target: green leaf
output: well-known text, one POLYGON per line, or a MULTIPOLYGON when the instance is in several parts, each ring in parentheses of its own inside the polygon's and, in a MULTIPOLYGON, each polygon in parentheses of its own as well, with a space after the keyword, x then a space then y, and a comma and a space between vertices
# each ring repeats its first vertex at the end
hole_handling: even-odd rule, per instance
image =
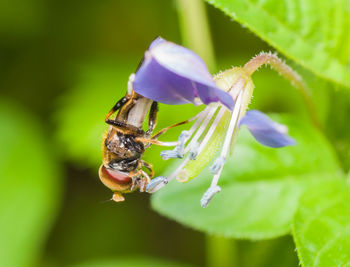
POLYGON ((56 212, 61 185, 59 181, 59 170, 52 156, 51 148, 46 143, 41 129, 36 120, 25 111, 24 111, 1 100, 0 107, 0 123, 1 127, 0 138, 0 249, 0 266, 9 266, 13 267, 32 266, 37 262, 43 244, 56 212))
POLYGON ((226 163, 219 182, 222 192, 216 195, 206 209, 201 208, 199 202, 203 193, 207 190, 212 176, 208 170, 203 171, 201 175, 185 184, 174 181, 152 197, 152 206, 158 212, 183 224, 208 233, 229 237, 239 238, 260 239, 276 237, 289 232, 293 216, 297 208, 298 200, 304 189, 311 181, 336 176, 339 168, 333 152, 326 140, 315 130, 308 125, 295 118, 278 119, 290 127, 290 135, 298 141, 296 146, 277 149, 264 147, 256 142, 244 128, 240 133, 233 156, 226 163))
POLYGON ((270 0, 259 1, 255 0, 206 0, 240 23, 247 27, 282 53, 306 68, 323 77, 346 86, 350 87, 350 50, 350 37, 348 29, 350 28, 350 4, 348 0, 329 1, 325 0, 286 1, 270 0))
POLYGON ((303 267, 312 266, 349 266, 350 260, 350 227, 349 223, 350 219, 350 186, 343 180, 335 180, 320 183, 311 188, 301 197, 299 207, 295 215, 293 223, 293 233, 299 257, 303 267))
POLYGON ((333 104, 328 117, 327 125, 331 125, 331 127, 327 127, 326 130, 327 134, 333 145, 338 154, 339 159, 342 164, 343 169, 347 172, 350 170, 350 134, 349 136, 350 126, 348 122, 350 114, 350 91, 346 91, 341 91, 333 92, 329 97, 329 103, 336 103, 336 105, 333 104))
POLYGON ((165 266, 170 267, 190 267, 190 265, 177 263, 154 258, 139 256, 133 256, 133 257, 117 259, 102 260, 96 261, 91 261, 86 263, 76 264, 75 263, 74 267, 117 267, 115 266, 122 267, 161 267, 165 266))

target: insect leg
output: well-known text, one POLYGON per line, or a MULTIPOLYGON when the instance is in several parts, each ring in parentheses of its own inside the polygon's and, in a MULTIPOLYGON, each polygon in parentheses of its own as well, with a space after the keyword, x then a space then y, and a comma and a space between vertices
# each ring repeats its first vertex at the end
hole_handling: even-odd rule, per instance
POLYGON ((130 188, 131 191, 134 191, 139 185, 139 181, 140 171, 133 171, 129 173, 129 175, 132 179, 132 184, 130 188))
POLYGON ((141 170, 141 174, 142 176, 139 183, 140 192, 145 192, 148 184, 149 184, 151 180, 149 176, 145 171, 141 170))
POLYGON ((157 116, 158 108, 158 103, 154 101, 152 104, 149 115, 148 128, 146 135, 148 135, 149 136, 153 131, 156 125, 157 116))
POLYGON ((109 121, 109 117, 115 112, 121 108, 128 102, 129 98, 130 97, 124 97, 120 99, 112 108, 106 116, 105 119, 106 122, 109 121))
POLYGON ((130 190, 133 191, 137 188, 139 188, 141 193, 145 191, 147 186, 150 182, 151 180, 149 176, 146 172, 142 170, 138 170, 138 171, 131 172, 130 171, 129 176, 132 177, 132 184, 130 190))
POLYGON ((148 175, 152 178, 154 176, 154 172, 152 164, 149 163, 145 161, 141 160, 141 162, 142 166, 149 170, 150 174, 148 175))
POLYGON ((145 147, 146 148, 150 146, 148 144, 152 144, 162 146, 175 146, 179 143, 177 142, 165 142, 159 141, 155 139, 152 139, 140 137, 136 137, 135 140, 137 142, 148 143, 145 147))
MULTIPOLYGON (((162 146, 175 146, 179 143, 177 142, 166 142, 158 141, 157 138, 168 130, 177 126, 179 126, 187 123, 191 121, 192 120, 187 120, 175 124, 165 128, 159 131, 157 134, 150 138, 144 137, 138 137, 134 140, 139 141, 145 143, 157 145, 162 146)), ((146 149, 148 146, 150 145, 146 145, 146 149)))
POLYGON ((117 131, 124 134, 131 134, 142 135, 144 134, 143 130, 131 125, 129 125, 125 123, 113 120, 107 119, 105 122, 110 125, 114 126, 114 127, 116 130, 117 131))
POLYGON ((139 141, 145 143, 149 143, 144 147, 146 148, 150 146, 152 144, 162 146, 174 146, 178 145, 179 142, 166 142, 158 141, 157 138, 161 135, 165 133, 167 131, 173 128, 178 126, 183 125, 197 119, 198 115, 184 121, 177 123, 162 129, 156 134, 150 138, 144 137, 138 137, 134 140, 139 141))
POLYGON ((161 130, 150 139, 156 139, 161 135, 165 133, 167 131, 173 128, 178 126, 183 125, 190 122, 191 120, 188 119, 188 120, 183 121, 172 125, 162 129, 163 130, 161 130))
POLYGON ((120 118, 123 118, 118 120, 120 121, 124 121, 122 119, 123 119, 125 119, 125 114, 134 106, 134 102, 138 97, 138 95, 133 91, 132 90, 131 94, 128 94, 117 102, 113 108, 110 111, 105 118, 105 122, 109 124, 113 124, 112 120, 113 121, 117 120, 115 119, 113 120, 109 119, 112 114, 118 110, 120 110, 117 116, 117 118, 122 117, 120 118))

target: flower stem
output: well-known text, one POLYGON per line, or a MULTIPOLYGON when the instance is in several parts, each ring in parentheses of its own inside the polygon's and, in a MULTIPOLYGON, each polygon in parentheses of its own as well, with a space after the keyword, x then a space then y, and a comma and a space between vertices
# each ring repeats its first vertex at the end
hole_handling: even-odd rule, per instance
POLYGON ((251 75, 258 69, 263 65, 269 64, 270 66, 278 72, 285 78, 289 81, 298 89, 302 96, 307 108, 308 112, 313 123, 317 128, 322 128, 318 118, 316 108, 312 98, 311 92, 302 79, 298 74, 280 59, 275 55, 270 53, 262 52, 247 63, 245 65, 243 68, 247 73, 249 75, 251 75))
POLYGON ((215 55, 210 32, 210 29, 206 13, 204 1, 200 0, 176 0, 181 31, 181 33, 184 45, 185 45, 194 51, 206 62, 209 67, 210 71, 216 71, 215 55))
POLYGON ((234 239, 228 239, 221 237, 211 236, 207 235, 206 239, 207 249, 207 267, 228 266, 232 267, 237 266, 237 257, 238 259, 236 244, 234 239))

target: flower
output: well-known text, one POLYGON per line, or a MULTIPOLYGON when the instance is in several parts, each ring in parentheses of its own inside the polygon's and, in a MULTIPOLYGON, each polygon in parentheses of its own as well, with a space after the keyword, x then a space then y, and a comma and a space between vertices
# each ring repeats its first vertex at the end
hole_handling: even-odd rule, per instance
POLYGON ((226 160, 230 151, 233 147, 240 127, 246 126, 256 140, 263 145, 268 147, 277 148, 296 144, 295 140, 288 136, 288 128, 271 120, 268 116, 261 112, 256 110, 247 110, 254 89, 254 85, 250 77, 243 68, 234 68, 219 74, 215 78, 216 84, 231 95, 235 102, 233 110, 229 110, 219 103, 209 105, 195 117, 195 121, 192 126, 188 131, 183 131, 179 137, 178 144, 174 150, 166 151, 162 151, 161 155, 164 159, 173 158, 183 158, 186 154, 187 156, 176 170, 168 177, 159 177, 151 181, 146 190, 151 193, 157 191, 169 181, 175 178, 181 182, 187 182, 195 177, 209 164, 213 178, 210 186, 201 199, 201 206, 206 207, 215 194, 221 190, 218 184, 219 179, 226 160), (214 158, 220 150, 219 156, 215 159, 214 158))
POLYGON ((199 104, 208 104, 214 102, 220 102, 231 110, 234 104, 232 96, 219 88, 214 81, 202 59, 197 54, 186 48, 158 37, 151 44, 149 48, 145 53, 143 61, 132 79, 133 88, 135 92, 152 100, 163 103, 173 105, 190 103, 199 104))
POLYGON ((201 199, 201 206, 206 207, 215 194, 221 190, 218 184, 221 173, 230 150, 232 150, 240 127, 246 126, 257 141, 263 145, 275 148, 297 144, 287 133, 289 129, 285 126, 277 123, 261 112, 256 110, 247 110, 253 93, 254 85, 251 78, 252 73, 261 65, 269 63, 287 77, 300 83, 300 77, 274 55, 263 53, 250 61, 242 68, 236 68, 223 72, 212 78, 209 73, 205 64, 200 57, 188 49, 159 38, 153 41, 145 55, 144 60, 135 75, 131 79, 133 89, 138 93, 153 100, 167 104, 201 103, 206 104, 206 108, 189 121, 194 121, 192 127, 187 131, 182 132, 174 149, 160 152, 163 159, 174 158, 182 158, 187 156, 175 171, 168 177, 161 176, 153 179, 147 186, 146 192, 152 193, 158 190, 174 178, 181 182, 186 182, 195 177, 209 164, 213 178, 210 186, 201 199), (219 156, 215 159, 214 158, 220 150, 219 156))

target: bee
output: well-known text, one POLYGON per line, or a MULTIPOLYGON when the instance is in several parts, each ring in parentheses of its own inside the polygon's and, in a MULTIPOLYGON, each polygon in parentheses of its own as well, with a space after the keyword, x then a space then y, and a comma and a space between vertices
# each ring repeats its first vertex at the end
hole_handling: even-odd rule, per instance
POLYGON ((187 123, 188 120, 177 123, 161 130, 156 134, 152 136, 156 124, 158 109, 158 103, 135 92, 132 87, 132 82, 135 74, 132 74, 129 80, 127 94, 116 103, 105 117, 105 121, 109 126, 108 130, 103 139, 102 149, 103 155, 103 162, 99 169, 99 177, 103 184, 114 192, 112 199, 117 202, 124 201, 123 194, 132 192, 138 189, 142 192, 146 191, 146 187, 154 176, 153 168, 151 164, 144 161, 142 157, 146 149, 153 144, 163 146, 176 146, 175 142, 160 142, 157 138, 171 128, 187 123), (148 127, 147 131, 143 131, 143 124, 146 119, 148 113, 148 127), (116 113, 115 118, 111 117, 116 113))

